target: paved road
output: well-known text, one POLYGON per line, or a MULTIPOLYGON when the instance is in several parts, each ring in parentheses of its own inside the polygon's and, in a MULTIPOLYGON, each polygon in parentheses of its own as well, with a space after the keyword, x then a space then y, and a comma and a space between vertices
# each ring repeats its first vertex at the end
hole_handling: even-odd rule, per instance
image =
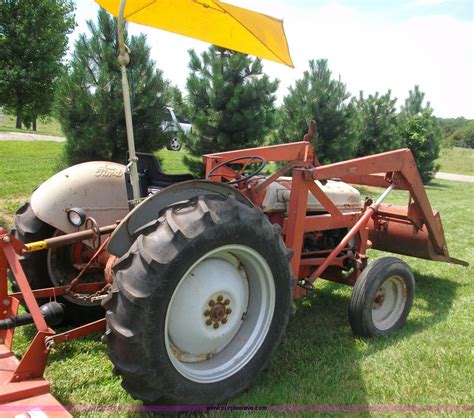
POLYGON ((474 176, 467 175, 453 174, 454 173, 437 172, 435 176, 436 179, 450 180, 463 182, 474 183, 474 176))
POLYGON ((12 132, 0 132, 0 141, 12 140, 17 141, 46 141, 61 142, 65 142, 65 138, 56 136, 44 135, 30 133, 12 132))

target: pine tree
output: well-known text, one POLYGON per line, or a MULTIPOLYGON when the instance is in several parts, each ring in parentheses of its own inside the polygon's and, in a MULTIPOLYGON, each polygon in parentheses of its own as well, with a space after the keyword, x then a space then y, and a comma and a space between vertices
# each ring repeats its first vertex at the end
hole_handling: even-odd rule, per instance
POLYGON ((423 111, 431 109, 430 102, 425 105, 423 104, 425 96, 425 93, 420 90, 419 85, 415 85, 413 90, 409 90, 409 95, 401 109, 402 113, 408 117, 422 114, 423 111))
POLYGON ((0 0, 0 104, 10 111, 16 114, 16 128, 22 129, 23 117, 27 117, 35 130, 37 117, 48 115, 53 104, 56 81, 63 71, 63 66, 61 60, 67 50, 67 35, 72 32, 75 25, 73 12, 75 4, 70 0, 32 0, 12 1, 0 0))
POLYGON ((435 161, 439 158, 440 145, 440 131, 436 119, 432 114, 432 109, 426 109, 422 113, 410 117, 405 120, 405 124, 402 133, 405 146, 411 149, 415 157, 420 174, 424 183, 428 183, 439 169, 439 165, 435 161))
POLYGON ((400 137, 396 107, 396 98, 391 97, 390 89, 386 94, 380 96, 378 92, 365 98, 363 92, 360 92, 359 98, 355 102, 356 110, 357 114, 356 118, 357 134, 358 137, 355 155, 359 157, 378 153, 399 148, 400 146, 400 137))
POLYGON ((320 162, 325 163, 343 160, 353 155, 355 144, 354 117, 355 111, 353 103, 349 101, 350 95, 347 91, 345 84, 338 80, 333 79, 326 60, 310 61, 309 62, 309 70, 305 71, 302 79, 296 81, 295 86, 290 87, 289 94, 285 97, 280 116, 280 126, 273 142, 292 142, 302 140, 304 135, 307 131, 310 120, 314 119, 317 124, 317 132, 313 141, 320 162))
MULTIPOLYGON (((261 61, 242 54, 212 45, 200 58, 192 49, 190 53, 190 74, 187 80, 187 90, 188 94, 185 113, 192 123, 192 134, 184 139, 188 149, 192 156, 200 158, 203 154, 262 145, 265 137, 274 125, 275 108, 274 104, 278 81, 272 81, 263 72, 261 61)), ((185 157, 184 162, 197 176, 202 176, 204 169, 203 164, 195 158, 185 157)))
MULTIPOLYGON (((116 21, 104 10, 99 10, 97 25, 91 21, 87 22, 91 37, 81 34, 76 44, 69 71, 61 83, 58 98, 58 113, 61 124, 67 138, 66 155, 69 163, 75 163, 91 160, 108 160, 122 162, 126 161, 127 144, 120 67, 117 61, 118 46, 116 21)), ((128 67, 135 141, 137 151, 152 152, 162 147, 169 139, 169 135, 163 133, 160 125, 165 115, 164 110, 169 94, 168 86, 163 79, 161 71, 156 70, 150 56, 150 50, 144 35, 128 37, 125 32, 125 42, 130 48, 130 63, 128 67)))
POLYGON ((425 183, 431 180, 439 169, 439 165, 435 162, 439 157, 441 138, 441 132, 437 118, 433 115, 433 111, 429 102, 425 105, 423 104, 425 95, 419 88, 419 86, 415 86, 414 90, 409 90, 409 95, 399 115, 402 137, 402 145, 411 149, 417 162, 418 168, 423 181, 425 183))

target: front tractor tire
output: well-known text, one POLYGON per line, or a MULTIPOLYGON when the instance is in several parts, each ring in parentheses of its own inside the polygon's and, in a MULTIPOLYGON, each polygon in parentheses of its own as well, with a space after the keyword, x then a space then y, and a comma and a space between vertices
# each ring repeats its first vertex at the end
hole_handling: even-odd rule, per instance
MULTIPOLYGON (((79 273, 73 266, 73 244, 43 251, 39 251, 24 255, 20 261, 30 286, 33 290, 67 285, 79 273)), ((29 243, 46 239, 61 234, 58 230, 37 218, 32 209, 30 204, 26 203, 17 212, 15 222, 15 237, 23 243, 29 243)), ((58 301, 65 305, 65 314, 60 326, 85 324, 104 317, 105 313, 100 303, 77 299, 71 296, 58 297, 58 301)), ((103 273, 92 273, 94 281, 103 280, 103 273)), ((13 276, 9 276, 15 290, 19 290, 13 276)), ((38 299, 40 305, 49 302, 49 299, 38 299)), ((84 280, 91 275, 86 273, 84 280)))
POLYGON ((148 403, 197 405, 221 403, 245 390, 267 366, 284 333, 290 312, 291 286, 290 254, 281 239, 280 228, 271 224, 260 209, 240 203, 233 197, 203 197, 172 206, 135 241, 131 248, 115 265, 115 279, 111 293, 104 302, 108 327, 104 336, 110 358, 121 377, 124 388, 134 397, 148 403))
POLYGON ((408 317, 414 299, 415 289, 415 279, 409 266, 401 260, 395 257, 382 257, 370 264, 360 275, 353 289, 349 309, 349 321, 354 334, 361 337, 374 337, 388 335, 402 328, 408 317))

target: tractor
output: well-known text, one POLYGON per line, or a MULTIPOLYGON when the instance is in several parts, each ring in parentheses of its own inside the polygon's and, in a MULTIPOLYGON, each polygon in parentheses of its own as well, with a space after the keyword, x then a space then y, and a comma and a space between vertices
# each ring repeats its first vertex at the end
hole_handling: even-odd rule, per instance
MULTIPOLYGON (((353 287, 348 319, 356 337, 384 336, 400 329, 406 321, 415 295, 415 279, 408 265, 398 257, 381 257, 369 264, 367 250, 371 248, 392 253, 463 265, 468 263, 449 256, 439 213, 431 208, 411 150, 403 149, 321 166, 310 140, 317 126, 312 121, 303 141, 203 155, 206 179, 164 173, 154 155, 135 152, 126 66, 130 60, 123 39, 124 0, 120 1, 118 32, 129 156, 127 165, 103 161, 86 162, 61 171, 39 186, 17 213, 14 231, 0 230, 0 404, 27 409, 33 406, 61 408, 43 377, 49 352, 60 343, 100 330, 116 373, 131 396, 148 404, 171 405, 209 405, 223 403, 246 389, 268 365, 284 334, 295 300, 314 290, 313 283, 321 278, 353 287), (33 322, 38 332, 20 361, 11 353, 15 328, 33 322), (407 205, 399 206, 383 202, 394 189, 407 191, 407 205), (377 199, 363 198, 353 184, 385 188, 377 199), (74 326, 56 334, 52 327, 57 325, 74 326), (18 314, 21 303, 28 313, 18 314)), ((189 10, 218 14, 219 19, 231 19, 238 8, 209 0, 190 3, 189 10)), ((230 21, 218 28, 231 27, 231 40, 239 38, 230 21)), ((135 10, 136 1, 130 17, 137 20, 145 6, 135 10)), ((266 55, 258 42, 256 52, 275 58, 274 48, 266 55)), ((277 21, 263 16, 270 28, 277 28, 277 21)), ((166 7, 162 2, 147 2, 147 6, 166 7)), ((241 32, 242 39, 248 40, 250 30, 241 32)))
POLYGON ((413 301, 415 289, 414 274, 403 260, 390 256, 368 263, 368 248, 438 261, 464 265, 468 264, 449 256, 439 214, 431 208, 411 151, 404 149, 321 166, 309 139, 314 130, 314 122, 302 142, 204 155, 206 180, 194 179, 189 174, 165 175, 154 155, 137 153, 140 200, 130 211, 129 205, 134 202, 130 176, 125 165, 109 162, 86 162, 61 171, 42 184, 17 212, 15 231, 0 230, 0 258, 4 309, 0 321, 4 352, 9 354, 2 402, 10 402, 26 395, 17 385, 34 385, 41 381, 48 350, 60 342, 106 328, 103 337, 116 372, 121 376, 124 388, 134 397, 148 403, 190 405, 223 403, 248 387, 268 365, 282 337, 295 300, 312 291, 316 278, 353 286, 348 318, 354 334, 361 337, 385 336, 404 326, 413 301), (39 332, 20 363, 12 362, 11 345, 14 327, 34 322, 39 332), (402 206, 382 203, 393 189, 408 191, 408 205, 402 206), (386 188, 376 200, 362 199, 354 184, 386 188), (49 326, 72 323, 78 327, 57 335, 49 326), (6 267, 10 268, 14 293, 7 294, 6 267), (268 162, 279 163, 274 174, 262 174, 268 162), (30 315, 16 315, 20 301, 28 308, 30 315))

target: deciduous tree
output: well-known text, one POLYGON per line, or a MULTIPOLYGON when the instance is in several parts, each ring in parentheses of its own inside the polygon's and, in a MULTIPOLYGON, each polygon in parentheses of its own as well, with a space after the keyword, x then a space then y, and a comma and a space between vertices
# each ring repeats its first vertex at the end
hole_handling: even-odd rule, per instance
POLYGON ((74 2, 70 0, 28 0, 14 1, 0 0, 0 104, 16 114, 16 128, 21 129, 23 116, 26 112, 33 123, 34 130, 37 117, 46 115, 50 112, 54 97, 55 84, 63 68, 61 60, 67 49, 67 35, 74 29, 74 2))

